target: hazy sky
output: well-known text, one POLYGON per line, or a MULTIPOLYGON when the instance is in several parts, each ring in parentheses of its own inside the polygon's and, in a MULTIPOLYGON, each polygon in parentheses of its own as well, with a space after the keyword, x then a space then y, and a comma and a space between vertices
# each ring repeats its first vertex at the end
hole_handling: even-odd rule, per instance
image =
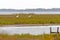
POLYGON ((9 8, 14 9, 20 9, 33 8, 60 8, 60 0, 0 0, 0 9, 4 8, 11 9, 9 8))

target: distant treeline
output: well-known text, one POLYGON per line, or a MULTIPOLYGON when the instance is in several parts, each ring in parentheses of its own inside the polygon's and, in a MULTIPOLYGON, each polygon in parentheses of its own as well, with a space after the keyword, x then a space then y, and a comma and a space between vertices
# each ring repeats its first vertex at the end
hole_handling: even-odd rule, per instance
POLYGON ((60 12, 60 8, 55 8, 47 9, 41 8, 37 8, 35 9, 18 9, 20 10, 16 9, 0 9, 0 12, 60 12))

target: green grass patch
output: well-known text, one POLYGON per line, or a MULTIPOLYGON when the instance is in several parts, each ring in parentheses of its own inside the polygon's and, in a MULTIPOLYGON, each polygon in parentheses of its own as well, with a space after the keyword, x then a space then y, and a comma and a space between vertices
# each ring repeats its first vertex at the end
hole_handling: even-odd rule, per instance
POLYGON ((0 25, 7 25, 20 24, 60 24, 60 14, 11 14, 13 15, 0 15, 0 25), (17 18, 16 16, 18 15, 20 17, 17 18), (30 17, 29 18, 29 16, 30 16, 30 17))

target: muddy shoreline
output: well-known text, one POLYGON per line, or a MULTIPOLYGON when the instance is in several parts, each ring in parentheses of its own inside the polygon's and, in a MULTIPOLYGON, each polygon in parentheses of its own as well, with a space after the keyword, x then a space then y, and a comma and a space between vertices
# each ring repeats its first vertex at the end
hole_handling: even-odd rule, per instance
POLYGON ((56 26, 54 25, 60 25, 60 24, 16 24, 12 25, 1 25, 0 27, 13 27, 11 26, 15 27, 19 27, 30 26, 54 26, 52 25, 56 26))

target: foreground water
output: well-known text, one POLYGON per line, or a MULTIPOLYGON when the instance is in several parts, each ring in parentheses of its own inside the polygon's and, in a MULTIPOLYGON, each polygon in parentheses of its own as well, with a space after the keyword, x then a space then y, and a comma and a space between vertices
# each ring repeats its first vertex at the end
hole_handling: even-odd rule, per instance
POLYGON ((45 34, 43 33, 47 34, 50 34, 50 27, 52 27, 52 31, 55 32, 56 32, 58 26, 59 28, 59 33, 60 31, 60 26, 59 25, 57 26, 31 26, 19 27, 0 27, 0 33, 7 34, 27 34, 27 33, 35 35, 40 34, 45 34))

